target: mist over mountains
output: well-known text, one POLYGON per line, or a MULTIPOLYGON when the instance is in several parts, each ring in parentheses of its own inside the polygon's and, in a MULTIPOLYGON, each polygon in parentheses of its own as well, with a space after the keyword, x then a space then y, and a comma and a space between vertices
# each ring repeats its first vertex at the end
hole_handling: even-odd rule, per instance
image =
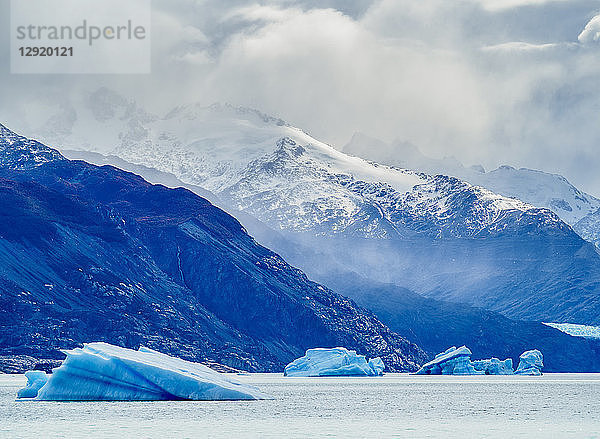
POLYGON ((37 133, 45 141, 60 146, 67 156, 99 164, 111 164, 137 173, 152 182, 188 188, 236 216, 260 243, 271 248, 310 276, 372 310, 393 329, 412 340, 418 340, 426 351, 433 353, 447 342, 460 344, 460 338, 469 339, 469 329, 485 334, 480 348, 487 353, 496 349, 512 356, 529 340, 542 340, 558 361, 549 367, 559 370, 573 363, 557 352, 567 343, 574 352, 587 349, 585 366, 580 360, 578 370, 593 370, 596 359, 594 343, 575 339, 542 325, 541 321, 599 324, 598 299, 599 257, 594 245, 577 234, 574 223, 591 218, 599 200, 576 189, 562 177, 535 171, 505 167, 488 173, 479 168, 466 168, 454 160, 430 160, 413 147, 403 145, 401 157, 367 155, 373 140, 359 134, 341 152, 279 119, 254 110, 226 105, 177 107, 163 116, 153 115, 134 102, 103 88, 86 98, 84 106, 74 104, 51 116, 37 133), (409 316, 422 315, 416 321, 409 316))
MULTIPOLYGON (((89 149, 114 155, 131 163, 170 173, 184 183, 202 187, 218 196, 224 207, 244 212, 282 234, 290 244, 275 250, 292 255, 296 246, 316 249, 328 263, 309 255, 294 262, 314 277, 325 276, 331 262, 377 282, 392 283, 431 297, 479 306, 519 319, 596 324, 600 318, 597 306, 598 255, 593 245, 585 241, 551 209, 499 194, 455 177, 393 167, 344 154, 287 123, 254 110, 224 105, 178 107, 164 116, 151 115, 136 104, 106 89, 99 89, 81 107, 71 106, 69 118, 55 116, 44 129, 52 128, 54 119, 63 121, 54 131, 47 131, 45 137, 66 149, 85 149, 85 145, 97 145, 89 149), (96 142, 90 138, 100 131, 96 142)), ((555 211, 574 221, 594 209, 598 200, 579 191, 558 177, 521 171, 530 181, 538 177, 538 186, 523 185, 525 193, 532 190, 531 201, 552 200, 555 211)), ((518 186, 514 178, 495 178, 502 172, 491 175, 496 185, 518 186)))

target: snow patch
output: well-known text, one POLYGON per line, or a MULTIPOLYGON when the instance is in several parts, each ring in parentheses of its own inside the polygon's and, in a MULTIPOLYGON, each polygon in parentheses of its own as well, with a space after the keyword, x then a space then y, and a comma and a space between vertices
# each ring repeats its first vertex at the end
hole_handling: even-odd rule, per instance
POLYGON ((552 327, 572 336, 585 338, 592 339, 600 339, 600 326, 594 326, 577 324, 565 323, 548 323, 544 322, 545 325, 552 327))

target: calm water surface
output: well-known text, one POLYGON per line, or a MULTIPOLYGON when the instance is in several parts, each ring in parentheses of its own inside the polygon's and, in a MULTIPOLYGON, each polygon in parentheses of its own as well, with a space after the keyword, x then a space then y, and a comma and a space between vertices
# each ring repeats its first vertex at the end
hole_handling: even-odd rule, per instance
POLYGON ((0 437, 13 438, 104 437, 113 438, 278 437, 391 437, 424 438, 472 437, 483 438, 517 437, 530 438, 600 438, 600 374, 548 374, 541 377, 419 377, 393 373, 379 378, 286 378, 276 374, 254 374, 235 378, 254 385, 275 398, 268 401, 234 402, 64 402, 15 401, 15 393, 26 381, 22 375, 0 375, 0 437))

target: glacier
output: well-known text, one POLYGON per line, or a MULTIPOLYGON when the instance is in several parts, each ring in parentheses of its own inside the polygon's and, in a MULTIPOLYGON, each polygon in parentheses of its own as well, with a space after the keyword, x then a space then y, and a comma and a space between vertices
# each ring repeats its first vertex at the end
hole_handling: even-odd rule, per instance
POLYGON ((565 323, 550 323, 544 322, 543 324, 550 327, 557 329, 567 334, 575 337, 579 337, 591 339, 600 339, 600 326, 583 325, 579 324, 565 323))
POLYGON ((542 353, 538 350, 529 350, 520 355, 520 359, 518 367, 514 374, 523 375, 542 375, 543 361, 543 357, 542 353))
POLYGON ((501 360, 497 358, 471 361, 472 351, 464 345, 458 348, 452 346, 445 351, 436 355, 434 359, 422 366, 416 373, 420 375, 511 375, 515 374, 526 375, 542 375, 541 371, 543 367, 543 354, 538 350, 533 350, 527 351, 521 354, 518 369, 514 372, 512 359, 501 360))
POLYGON ((382 375, 385 366, 380 357, 372 358, 367 362, 365 355, 359 355, 353 350, 349 350, 342 347, 334 348, 320 348, 308 349, 303 357, 298 358, 286 366, 284 370, 284 376, 295 377, 343 376, 377 376, 382 375))
POLYGON ((28 381, 27 386, 19 391, 17 397, 44 400, 73 401, 88 400, 132 401, 137 400, 248 400, 269 399, 267 396, 254 387, 237 382, 203 365, 172 357, 142 346, 136 351, 101 342, 86 344, 81 348, 64 351, 67 356, 62 365, 54 370, 50 376, 33 371, 26 373, 28 381))

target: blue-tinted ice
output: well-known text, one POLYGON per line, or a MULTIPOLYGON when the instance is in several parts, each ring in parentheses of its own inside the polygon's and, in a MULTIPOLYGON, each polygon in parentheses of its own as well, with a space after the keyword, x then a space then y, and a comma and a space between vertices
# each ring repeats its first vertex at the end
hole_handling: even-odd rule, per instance
POLYGON ((264 399, 268 397, 255 388, 239 383, 203 365, 173 357, 142 347, 137 351, 123 348, 104 343, 90 343, 81 348, 65 351, 67 356, 62 365, 47 377, 35 372, 27 372, 28 385, 17 394, 21 398, 34 398, 38 400, 61 400, 65 401, 84 400, 246 400, 264 399))
POLYGON ((501 360, 497 358, 471 361, 472 351, 464 345, 458 348, 454 346, 439 354, 431 361, 423 365, 417 374, 438 375, 511 375, 515 374, 530 375, 541 375, 541 371, 543 367, 543 357, 541 352, 537 350, 529 351, 524 352, 520 357, 520 362, 516 372, 513 369, 513 364, 512 359, 501 360))
POLYGON ((336 348, 317 348, 307 350, 305 356, 298 358, 286 366, 284 372, 284 376, 297 377, 342 376, 375 376, 382 375, 385 367, 383 362, 379 357, 373 358, 367 362, 365 355, 357 355, 356 351, 351 350, 341 347, 336 348))
POLYGON ((514 374, 525 375, 542 375, 543 361, 543 357, 542 353, 538 350, 529 350, 520 355, 520 359, 518 367, 514 374))
POLYGON ((470 362, 477 371, 483 371, 487 375, 510 375, 514 374, 513 364, 513 360, 509 358, 510 359, 501 360, 497 358, 490 358, 492 359, 478 360, 470 362))
POLYGON ((446 375, 469 375, 484 374, 484 372, 475 369, 471 363, 470 358, 472 354, 471 350, 465 346, 457 348, 453 346, 445 351, 436 355, 434 359, 423 365, 417 374, 446 375))
POLYGON ((45 372, 41 371, 33 370, 25 373, 27 380, 27 386, 19 390, 17 394, 18 398, 35 398, 40 390, 47 382, 49 377, 45 372))

